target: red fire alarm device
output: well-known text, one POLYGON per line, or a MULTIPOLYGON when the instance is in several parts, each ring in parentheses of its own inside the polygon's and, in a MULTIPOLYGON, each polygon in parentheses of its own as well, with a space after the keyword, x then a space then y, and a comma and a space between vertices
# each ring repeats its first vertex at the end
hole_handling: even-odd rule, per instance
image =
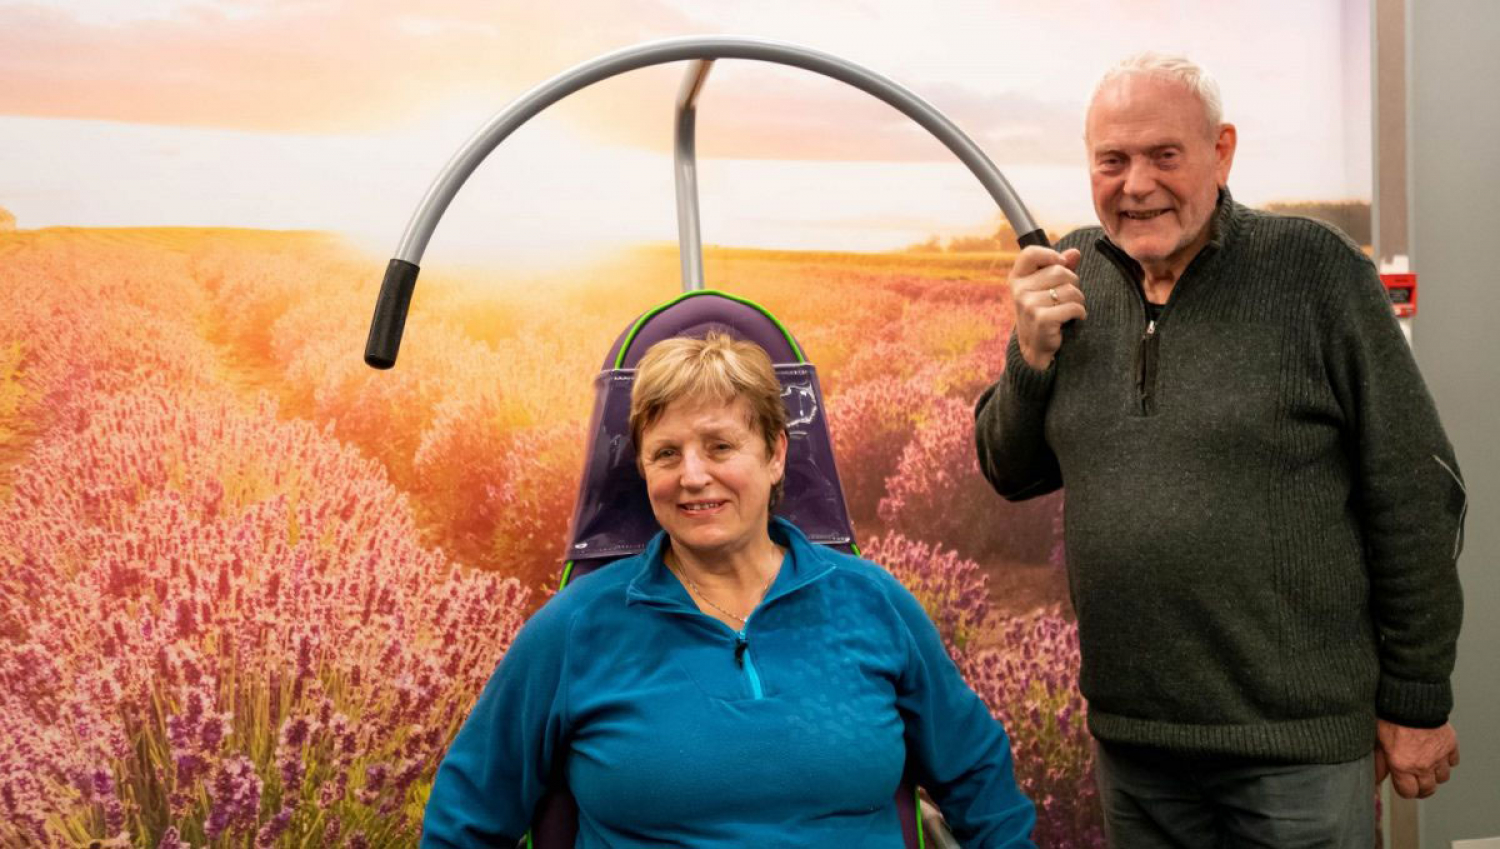
POLYGON ((1415 315, 1417 303, 1417 275, 1413 273, 1388 273, 1380 275, 1390 298, 1395 315, 1400 318, 1407 318, 1415 315))

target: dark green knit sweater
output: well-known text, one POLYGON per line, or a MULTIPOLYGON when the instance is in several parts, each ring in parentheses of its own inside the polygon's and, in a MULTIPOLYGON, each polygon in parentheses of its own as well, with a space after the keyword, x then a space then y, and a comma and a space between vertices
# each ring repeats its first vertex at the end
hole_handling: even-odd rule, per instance
POLYGON ((1185 271, 1149 337, 1139 266, 1092 227, 1070 234, 1058 247, 1082 249, 1079 273, 1089 317, 1069 324, 1054 364, 1042 373, 1025 365, 1013 337, 1004 375, 977 403, 980 468, 1003 496, 1018 501, 1066 486, 1065 536, 1070 586, 1082 647, 1081 684, 1093 733, 1104 740, 1164 747, 1178 752, 1309 763, 1351 761, 1373 749, 1376 715, 1405 725, 1432 727, 1446 722, 1462 603, 1456 568, 1465 498, 1454 455, 1370 260, 1338 232, 1310 220, 1265 214, 1235 204, 1224 191, 1209 242, 1185 271))

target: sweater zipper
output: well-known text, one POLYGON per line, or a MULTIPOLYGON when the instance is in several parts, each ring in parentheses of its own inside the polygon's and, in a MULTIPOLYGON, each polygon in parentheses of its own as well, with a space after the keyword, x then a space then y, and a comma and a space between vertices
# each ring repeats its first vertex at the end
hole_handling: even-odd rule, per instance
POLYGON ((742 628, 734 634, 736 638, 734 653, 736 663, 746 673, 754 700, 759 700, 763 698, 762 684, 753 662, 753 658, 748 653, 749 644, 746 629, 742 628))
POLYGON ((1139 343, 1137 385, 1142 414, 1148 416, 1153 415, 1156 409, 1155 392, 1157 376, 1159 340, 1156 320, 1148 318, 1148 322, 1139 343))
POLYGON ((1118 269, 1135 291, 1141 305, 1146 324, 1137 346, 1136 388, 1141 412, 1144 417, 1154 415, 1157 406, 1155 398, 1159 353, 1158 321, 1150 316, 1150 307, 1145 296, 1143 283, 1119 250, 1111 245, 1102 250, 1104 254, 1118 269))
POLYGON ((1136 378, 1140 409, 1144 416, 1154 415, 1157 409, 1156 388, 1159 366, 1159 320, 1164 317, 1174 298, 1178 297, 1184 282, 1206 258, 1217 252, 1218 248, 1212 241, 1196 254, 1179 277, 1158 319, 1152 319, 1139 266, 1132 268, 1132 262, 1124 252, 1106 240, 1100 240, 1101 252, 1116 266, 1127 281, 1133 284, 1147 323, 1139 341, 1137 353, 1138 364, 1136 378))

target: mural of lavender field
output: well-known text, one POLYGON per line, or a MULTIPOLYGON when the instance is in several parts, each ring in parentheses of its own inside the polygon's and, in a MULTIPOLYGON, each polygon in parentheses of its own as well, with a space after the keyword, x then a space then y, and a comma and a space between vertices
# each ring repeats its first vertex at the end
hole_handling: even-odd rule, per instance
MULTIPOLYGON (((1045 11, 934 4, 753 4, 432 1, 419 14, 356 3, 281 4, 265 0, 60 1, 0 8, 0 333, 0 847, 413 847, 436 765, 516 631, 554 588, 581 469, 593 378, 612 340, 637 314, 679 292, 671 170, 671 111, 680 67, 646 70, 571 97, 509 139, 458 196, 426 256, 398 367, 376 373, 359 360, 382 271, 407 215, 446 156, 508 99, 568 66, 651 37, 729 32, 794 41, 839 54, 895 77, 953 117, 999 164, 1039 221, 1055 234, 1092 219, 1078 133, 1091 82, 1121 51, 1161 47, 1211 58, 1241 135, 1235 197, 1368 228, 1368 84, 1361 3, 1180 4, 1168 23, 1117 0, 1079 0, 1045 11), (1059 19, 1092 21, 1057 44, 1025 33, 1056 34, 1059 19)), ((831 82, 749 64, 720 63, 700 103, 699 156, 708 285, 760 302, 789 326, 817 367, 858 543, 920 598, 964 675, 1011 734, 1020 784, 1037 804, 1040 847, 1103 846, 1067 583, 1060 494, 1013 506, 996 497, 976 470, 971 403, 1001 372, 1012 319, 1005 282, 1016 244, 972 175, 895 112, 831 82)))
MULTIPOLYGON (((0 235, 14 307, 0 321, 0 350, 5 350, 5 528, 0 564, 0 719, 21 733, 0 744, 0 838, 5 845, 74 846, 108 838, 129 846, 411 845, 436 763, 506 645, 555 575, 583 455, 582 428, 593 372, 617 329, 654 296, 643 290, 618 306, 585 285, 547 305, 514 300, 479 309, 461 281, 430 281, 400 369, 375 373, 357 361, 375 266, 324 238, 212 230, 81 230, 0 235)), ((990 499, 973 460, 970 399, 999 368, 1009 323, 1000 255, 893 254, 886 256, 710 251, 710 265, 782 316, 823 363, 839 462, 851 471, 849 500, 869 557, 890 567, 924 602, 962 668, 1016 738, 1022 783, 1044 812, 1039 833, 1097 842, 1082 701, 1075 692, 1076 637, 1057 605, 1057 500, 1016 508, 990 499), (989 575, 1008 574, 1014 591, 997 593, 989 575), (1041 577, 1021 591, 1014 573, 1041 577)), ((676 259, 669 250, 647 250, 628 258, 611 276, 665 276, 676 259)))

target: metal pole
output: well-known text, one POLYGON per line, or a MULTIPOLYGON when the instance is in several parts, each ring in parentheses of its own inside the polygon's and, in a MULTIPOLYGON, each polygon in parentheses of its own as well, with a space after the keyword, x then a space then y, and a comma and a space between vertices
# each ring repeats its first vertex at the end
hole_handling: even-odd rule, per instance
POLYGON ((705 286, 696 171, 695 138, 696 103, 712 65, 712 60, 696 60, 689 64, 679 91, 676 108, 674 167, 683 291, 702 290, 705 286))

